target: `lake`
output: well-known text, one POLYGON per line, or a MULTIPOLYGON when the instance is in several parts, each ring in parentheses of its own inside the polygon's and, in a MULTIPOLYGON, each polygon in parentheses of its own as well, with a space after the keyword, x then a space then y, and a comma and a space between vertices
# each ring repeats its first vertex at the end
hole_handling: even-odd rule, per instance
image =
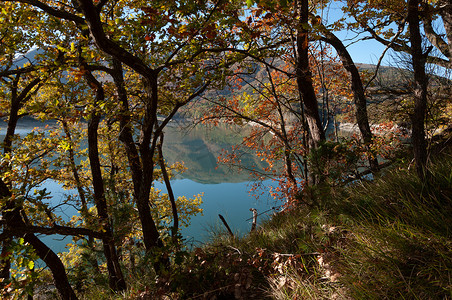
MULTIPOLYGON (((196 245, 208 241, 210 233, 225 230, 217 214, 223 215, 234 232, 240 236, 249 232, 251 225, 251 215, 250 208, 256 208, 260 214, 268 210, 268 214, 260 215, 258 221, 272 213, 272 208, 281 205, 269 196, 261 196, 257 198, 248 192, 252 183, 246 171, 239 172, 226 166, 217 166, 217 158, 223 149, 227 149, 241 141, 240 133, 230 128, 217 128, 197 127, 188 129, 183 126, 173 124, 165 129, 164 155, 168 163, 183 161, 188 170, 182 174, 178 175, 172 181, 172 186, 175 196, 184 196, 189 197, 204 192, 202 207, 203 215, 194 216, 191 220, 190 226, 181 230, 187 245, 196 245)), ((55 181, 47 180, 43 186, 52 194, 51 202, 55 205, 60 203, 66 194, 76 192, 65 190, 55 181)), ((55 252, 65 251, 65 245, 71 241, 71 237, 55 236, 40 236, 55 252)), ((35 127, 43 127, 42 123, 28 120, 18 124, 17 134, 24 135, 29 132, 35 127)), ((247 165, 262 164, 260 160, 249 154, 244 154, 241 161, 247 165)), ((77 213, 75 208, 67 207, 56 212, 66 219, 77 213)), ((5 132, 5 123, 0 125, 0 140, 3 140, 5 132)), ((167 190, 163 184, 156 182, 155 186, 160 189, 167 190)), ((270 186, 272 181, 267 181, 263 183, 270 186)))

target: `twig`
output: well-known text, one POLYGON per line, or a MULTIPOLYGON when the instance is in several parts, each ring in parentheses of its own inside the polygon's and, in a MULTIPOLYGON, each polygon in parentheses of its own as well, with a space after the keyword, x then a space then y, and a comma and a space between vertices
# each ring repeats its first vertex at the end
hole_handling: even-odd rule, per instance
POLYGON ((240 256, 241 255, 242 255, 241 251, 237 248, 231 246, 227 246, 230 248, 238 252, 240 256))
MULTIPOLYGON (((257 214, 257 216, 259 216, 273 210, 275 210, 280 207, 283 205, 281 205, 277 207, 272 207, 269 209, 261 213, 257 214)), ((254 216, 252 217, 247 219, 244 221, 249 221, 253 219, 254 217, 254 216)))
POLYGON ((235 286, 235 284, 231 284, 231 285, 224 286, 210 291, 208 291, 202 294, 192 297, 193 298, 187 298, 190 299, 196 299, 204 297, 208 294, 209 294, 219 291, 227 289, 227 288, 235 286))

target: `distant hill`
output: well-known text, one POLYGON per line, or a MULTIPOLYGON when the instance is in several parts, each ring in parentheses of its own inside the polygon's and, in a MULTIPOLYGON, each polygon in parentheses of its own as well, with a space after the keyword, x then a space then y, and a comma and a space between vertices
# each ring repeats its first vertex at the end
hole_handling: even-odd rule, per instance
POLYGON ((32 63, 32 64, 37 62, 37 60, 36 56, 39 54, 41 54, 45 52, 41 49, 33 49, 26 53, 17 54, 14 61, 13 62, 13 68, 18 67, 20 67, 26 64, 27 63, 32 63))

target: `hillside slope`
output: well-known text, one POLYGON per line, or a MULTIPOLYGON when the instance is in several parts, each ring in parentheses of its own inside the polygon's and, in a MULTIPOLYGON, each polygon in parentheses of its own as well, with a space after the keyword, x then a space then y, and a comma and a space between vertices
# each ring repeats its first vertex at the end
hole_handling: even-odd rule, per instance
POLYGON ((180 289, 179 295, 183 298, 207 296, 207 299, 264 299, 389 299, 449 299, 452 295, 451 283, 452 269, 452 150, 450 146, 442 150, 435 157, 430 167, 432 174, 432 184, 421 183, 408 164, 402 161, 371 182, 363 182, 342 188, 320 187, 304 192, 301 205, 274 216, 259 229, 243 239, 231 238, 226 235, 219 235, 215 241, 204 247, 195 250, 186 270, 169 280, 180 289), (189 286, 178 280, 191 276, 196 279, 189 286))

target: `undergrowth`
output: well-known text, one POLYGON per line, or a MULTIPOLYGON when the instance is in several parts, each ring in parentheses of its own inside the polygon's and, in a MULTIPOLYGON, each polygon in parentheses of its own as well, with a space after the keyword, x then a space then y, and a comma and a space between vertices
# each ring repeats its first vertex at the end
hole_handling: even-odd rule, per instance
POLYGON ((307 191, 301 196, 304 204, 286 210, 274 216, 255 231, 242 238, 218 235, 208 244, 190 251, 180 251, 177 261, 171 271, 151 281, 152 275, 145 276, 129 274, 130 290, 125 294, 107 296, 104 291, 92 290, 84 295, 86 300, 101 295, 106 299, 197 299, 452 299, 452 154, 450 152, 436 157, 430 164, 430 183, 420 182, 414 171, 406 164, 394 165, 370 182, 359 182, 340 188, 318 187, 307 191))
MULTIPOLYGON (((233 239, 223 236, 201 251, 213 247, 218 247, 244 262, 240 267, 258 274, 259 281, 252 282, 263 292, 259 295, 275 299, 452 299, 452 155, 448 153, 437 157, 430 165, 431 178, 429 184, 420 182, 414 171, 405 164, 395 165, 370 182, 361 182, 342 188, 319 187, 303 196, 303 202, 312 204, 293 208, 277 215, 262 225, 261 229, 242 239, 233 239)), ((221 258, 212 264, 221 264, 221 258)))

